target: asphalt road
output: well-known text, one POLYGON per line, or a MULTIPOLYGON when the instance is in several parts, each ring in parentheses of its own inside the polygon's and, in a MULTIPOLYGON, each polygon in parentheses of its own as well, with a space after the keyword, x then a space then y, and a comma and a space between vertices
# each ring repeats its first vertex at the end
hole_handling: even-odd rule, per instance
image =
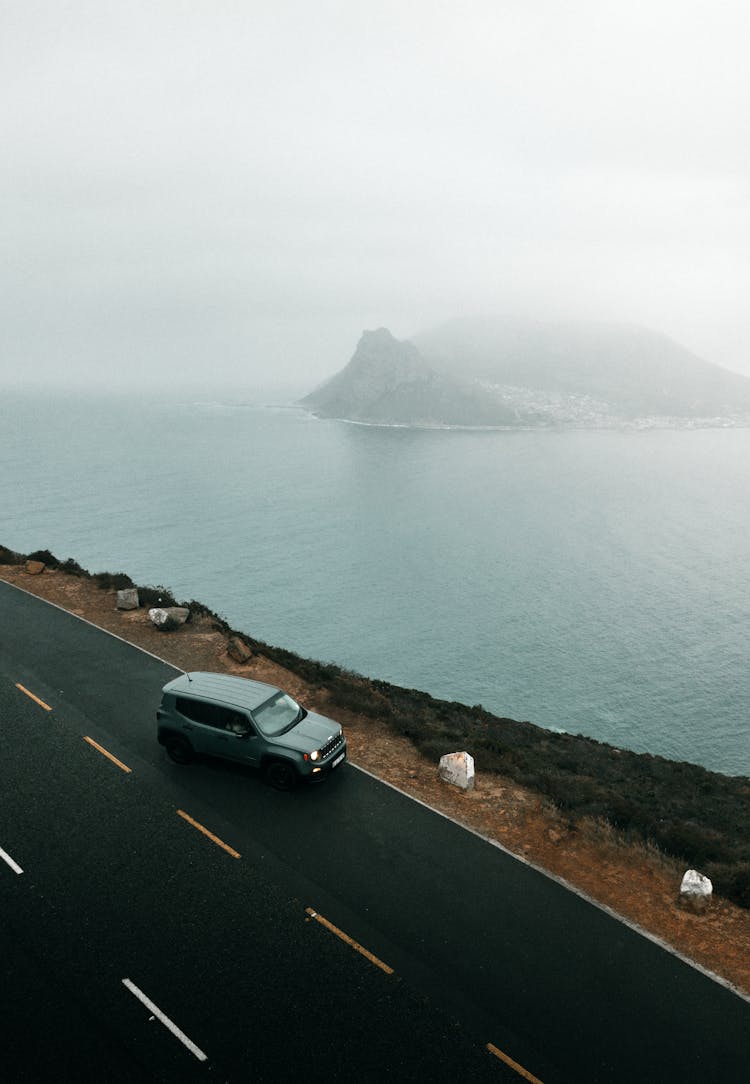
POLYGON ((0 582, 0 1020, 4 1080, 31 1080, 93 1080, 363 1080, 622 1081, 746 1081, 750 1059, 750 1004, 550 879, 348 764, 323 784, 277 794, 250 771, 217 762, 175 767, 154 739, 161 686, 176 672, 170 666, 46 603, 0 582))

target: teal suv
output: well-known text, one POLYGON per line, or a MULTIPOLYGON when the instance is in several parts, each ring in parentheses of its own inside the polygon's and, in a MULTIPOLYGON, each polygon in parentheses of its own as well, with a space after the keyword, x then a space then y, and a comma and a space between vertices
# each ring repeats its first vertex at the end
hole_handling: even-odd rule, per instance
POLYGON ((157 714, 158 738, 172 760, 179 764, 187 764, 197 755, 217 756, 259 769, 276 789, 290 790, 302 779, 321 779, 345 761, 346 742, 341 725, 324 716, 309 712, 282 690, 264 683, 234 676, 205 672, 184 673, 165 685, 157 714))

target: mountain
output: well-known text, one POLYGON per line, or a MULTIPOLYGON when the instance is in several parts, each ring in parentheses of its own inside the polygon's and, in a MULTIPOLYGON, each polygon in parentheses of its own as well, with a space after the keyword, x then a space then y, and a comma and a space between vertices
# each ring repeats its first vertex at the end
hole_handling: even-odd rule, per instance
POLYGON ((397 341, 386 328, 364 332, 350 363, 301 403, 316 414, 378 424, 500 426, 653 424, 659 422, 750 424, 750 380, 704 361, 669 338, 643 328, 628 325, 475 320, 455 320, 415 336, 413 342, 397 341))
POLYGON ((386 328, 364 331, 352 358, 345 368, 300 402, 318 416, 381 424, 422 425, 501 425, 516 424, 513 412, 471 382, 457 379, 430 366, 411 342, 396 340, 386 328))

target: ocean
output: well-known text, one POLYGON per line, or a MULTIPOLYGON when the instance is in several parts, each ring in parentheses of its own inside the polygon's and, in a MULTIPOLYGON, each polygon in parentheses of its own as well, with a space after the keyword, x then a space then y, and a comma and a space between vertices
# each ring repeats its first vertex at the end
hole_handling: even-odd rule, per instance
POLYGON ((505 431, 427 430, 363 426, 317 419, 296 408, 200 401, 194 396, 73 396, 5 391, 0 402, 0 543, 23 553, 44 547, 93 571, 127 572, 137 583, 166 585, 181 599, 197 599, 255 638, 376 677, 551 728, 584 734, 622 747, 695 762, 729 774, 750 774, 750 577, 748 573, 750 429, 505 431))

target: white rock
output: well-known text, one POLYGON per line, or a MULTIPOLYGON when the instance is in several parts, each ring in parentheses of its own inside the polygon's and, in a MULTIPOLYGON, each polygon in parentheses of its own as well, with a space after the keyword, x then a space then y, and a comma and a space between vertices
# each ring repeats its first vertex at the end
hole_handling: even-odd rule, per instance
POLYGON ((464 790, 471 790, 474 786, 474 758, 466 752, 455 752, 441 757, 439 764, 439 778, 443 781, 459 787, 464 790))
POLYGON ((162 631, 170 631, 179 627, 185 623, 189 615, 189 609, 184 607, 167 607, 165 608, 155 608, 149 609, 148 614, 149 618, 154 625, 162 631))
POLYGON ((691 910, 698 912, 704 911, 711 903, 713 888, 711 880, 694 869, 688 869, 684 875, 681 883, 679 901, 681 905, 691 910))

